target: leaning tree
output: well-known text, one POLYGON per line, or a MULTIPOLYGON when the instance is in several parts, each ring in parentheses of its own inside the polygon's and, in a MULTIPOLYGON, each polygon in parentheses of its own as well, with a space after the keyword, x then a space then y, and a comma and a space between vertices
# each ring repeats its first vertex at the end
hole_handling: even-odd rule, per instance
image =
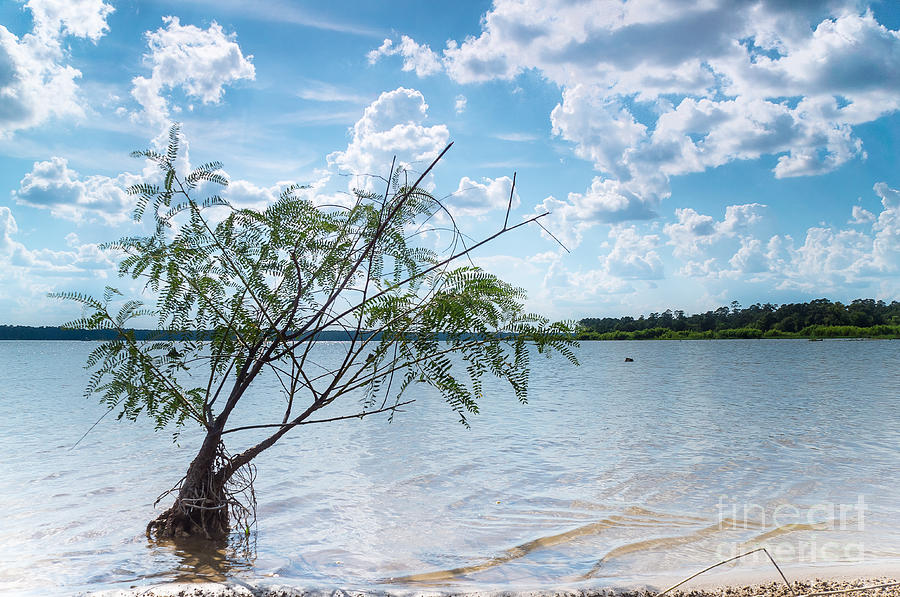
POLYGON ((518 400, 525 403, 531 354, 559 352, 575 363, 573 326, 524 312, 523 291, 472 265, 453 267, 474 249, 547 214, 509 225, 509 207, 502 228, 484 239, 467 241, 442 202, 418 185, 449 147, 410 185, 405 171, 392 167, 383 193, 356 190, 347 205, 324 205, 313 200, 297 186, 287 187, 276 201, 263 210, 237 209, 215 194, 200 201, 192 195, 212 185, 227 185, 219 162, 210 162, 186 174, 177 170, 180 130, 174 125, 164 154, 150 149, 132 154, 155 162, 162 171, 162 185, 142 183, 128 189, 136 198, 135 219, 152 218, 153 234, 126 238, 105 245, 122 253, 119 274, 143 281, 155 304, 127 299, 110 287, 101 300, 73 292, 54 295, 83 304, 83 317, 66 325, 80 329, 115 330, 115 338, 93 350, 85 365, 92 370, 85 395, 100 394, 104 403, 121 418, 133 420, 144 414, 159 428, 197 424, 203 429, 203 440, 184 477, 171 492, 175 502, 147 525, 147 535, 158 538, 226 536, 236 519, 244 525, 253 514, 245 492, 255 458, 296 427, 312 423, 394 412, 411 401, 410 389, 421 383, 435 388, 466 425, 466 415, 478 412, 485 373, 507 381, 518 400), (277 419, 239 426, 230 423, 252 384, 264 374, 277 377, 284 402, 277 419), (341 357, 324 370, 314 363, 314 348, 325 333, 342 333, 341 357), (147 316, 154 317, 161 334, 153 341, 139 341, 129 326, 147 316), (360 401, 352 415, 314 418, 314 414, 342 398, 360 401), (444 240, 452 238, 444 250, 434 250, 421 240, 425 231, 435 229, 440 221, 444 240), (225 446, 250 428, 266 436, 234 450, 225 446))

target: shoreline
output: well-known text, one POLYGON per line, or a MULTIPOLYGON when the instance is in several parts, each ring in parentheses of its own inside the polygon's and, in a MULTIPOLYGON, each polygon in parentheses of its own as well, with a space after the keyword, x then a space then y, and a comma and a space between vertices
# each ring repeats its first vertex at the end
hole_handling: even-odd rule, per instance
POLYGON ((834 341, 873 341, 900 340, 900 336, 870 337, 828 337, 802 336, 771 336, 769 337, 727 338, 725 337, 686 337, 682 338, 676 337, 631 338, 577 338, 577 342, 634 342, 657 341, 704 341, 727 340, 781 340, 834 341))
MULTIPOLYGON (((470 584, 460 587, 408 587, 390 589, 376 588, 308 587, 269 582, 249 583, 236 578, 221 582, 168 582, 145 586, 80 593, 86 597, 418 597, 654 597, 685 578, 666 575, 652 584, 633 582, 601 587, 562 586, 558 588, 519 588, 486 587, 480 589, 470 584)), ((811 566, 785 570, 790 584, 790 589, 774 569, 770 572, 755 568, 751 570, 729 570, 699 576, 666 593, 666 597, 815 597, 824 592, 831 592, 835 595, 900 597, 900 562, 892 563, 811 566), (878 587, 886 584, 894 584, 888 587, 878 587)))
POLYGON ((766 332, 743 332, 731 334, 734 330, 723 330, 703 332, 681 332, 670 330, 659 332, 652 329, 627 332, 582 333, 576 334, 576 341, 581 342, 638 341, 662 340, 666 341, 711 340, 799 340, 822 341, 826 340, 835 341, 866 341, 895 340, 900 339, 900 334, 862 335, 833 335, 821 334, 781 333, 773 334, 766 332))
MULTIPOLYGON (((283 585, 255 586, 244 583, 167 583, 149 587, 88 593, 86 597, 412 597, 416 596, 431 597, 656 597, 660 592, 650 588, 617 588, 538 590, 492 590, 459 592, 455 591, 423 590, 394 591, 310 588, 295 587, 283 585)), ((893 576, 881 577, 859 577, 847 579, 819 578, 792 582, 790 588, 781 581, 751 584, 704 585, 692 588, 681 588, 667 593, 665 597, 827 597, 823 593, 835 595, 859 595, 885 597, 900 597, 900 582, 893 576)))

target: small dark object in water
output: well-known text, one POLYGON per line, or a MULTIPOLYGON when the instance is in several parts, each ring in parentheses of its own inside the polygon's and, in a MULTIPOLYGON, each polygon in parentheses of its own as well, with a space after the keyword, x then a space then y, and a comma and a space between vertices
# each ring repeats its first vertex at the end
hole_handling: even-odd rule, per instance
POLYGON ((634 362, 634 359, 630 357, 625 357, 625 362, 634 362))

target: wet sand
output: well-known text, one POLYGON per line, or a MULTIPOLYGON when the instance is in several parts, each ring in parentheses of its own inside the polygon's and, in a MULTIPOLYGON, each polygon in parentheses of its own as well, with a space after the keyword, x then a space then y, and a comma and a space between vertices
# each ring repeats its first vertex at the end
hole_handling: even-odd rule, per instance
MULTIPOLYGON (((92 593, 92 597, 411 597, 420 595, 432 597, 656 597, 660 592, 649 588, 635 589, 599 589, 544 591, 505 591, 459 592, 430 590, 364 591, 336 589, 305 589, 279 586, 255 587, 245 584, 229 584, 207 583, 197 584, 169 583, 163 585, 123 591, 92 593)), ((790 590, 782 581, 763 584, 708 586, 675 590, 666 594, 667 597, 805 597, 824 592, 853 590, 849 592, 833 594, 866 597, 900 597, 900 585, 862 590, 858 589, 899 582, 890 576, 869 578, 839 579, 812 579, 792 582, 790 590)))

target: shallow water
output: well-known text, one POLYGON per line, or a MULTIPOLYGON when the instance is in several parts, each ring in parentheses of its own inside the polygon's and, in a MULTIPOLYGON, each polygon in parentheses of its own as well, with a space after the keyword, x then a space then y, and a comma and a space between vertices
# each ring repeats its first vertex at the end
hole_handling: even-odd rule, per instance
MULTIPOLYGON (((752 341, 584 342, 579 369, 560 359, 534 361, 529 404, 521 407, 502 385, 491 386, 469 431, 434 394, 414 387, 410 395, 418 400, 390 424, 379 418, 300 428, 258 459, 259 522, 247 547, 200 554, 179 547, 148 544, 142 529, 155 512, 153 500, 181 477, 196 447, 197 433, 185 432, 174 445, 170 429, 155 434, 146 420, 134 425, 106 416, 76 448, 71 447, 105 413, 102 406, 81 396, 87 373, 81 368, 91 342, 0 342, 0 594, 40 595, 123 588, 173 580, 224 579, 318 587, 534 589, 657 583, 764 544, 788 570, 799 566, 881 562, 900 566, 900 493, 896 491, 900 459, 900 432, 896 423, 900 398, 900 341, 752 341)), ((241 414, 246 422, 281 405, 276 385, 263 379, 241 414)), ((322 344, 322 359, 334 358, 341 344, 322 344)), ((769 566, 758 553, 741 567, 769 566)), ((232 447, 233 453, 253 438, 245 437, 232 447)))

